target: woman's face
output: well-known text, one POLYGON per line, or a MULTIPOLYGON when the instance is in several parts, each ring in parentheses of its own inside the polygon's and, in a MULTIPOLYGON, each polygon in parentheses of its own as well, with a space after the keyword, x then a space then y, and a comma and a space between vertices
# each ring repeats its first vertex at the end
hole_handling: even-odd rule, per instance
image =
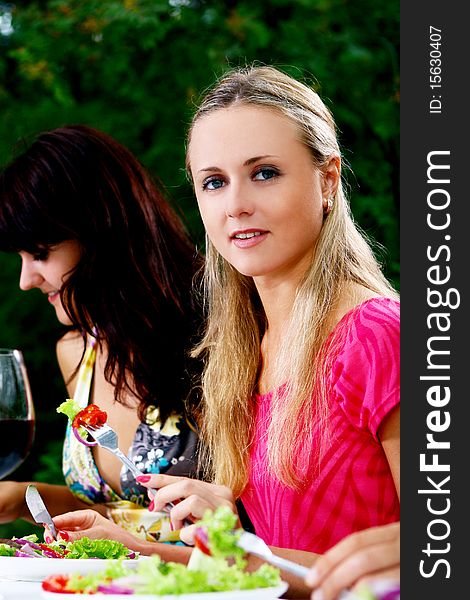
POLYGON ((323 222, 323 202, 336 188, 338 173, 336 161, 323 173, 314 167, 310 151, 300 140, 297 127, 291 120, 276 111, 261 107, 239 105, 216 111, 200 119, 194 127, 189 148, 189 160, 200 212, 208 235, 218 252, 242 274, 256 278, 300 278, 309 266, 323 222))
POLYGON ((36 255, 25 252, 19 252, 22 262, 19 286, 23 290, 37 288, 47 295, 49 302, 54 306, 58 320, 65 325, 70 325, 71 322, 65 311, 60 298, 60 290, 70 271, 77 265, 81 255, 79 243, 73 240, 69 240, 58 244, 40 254, 36 255))

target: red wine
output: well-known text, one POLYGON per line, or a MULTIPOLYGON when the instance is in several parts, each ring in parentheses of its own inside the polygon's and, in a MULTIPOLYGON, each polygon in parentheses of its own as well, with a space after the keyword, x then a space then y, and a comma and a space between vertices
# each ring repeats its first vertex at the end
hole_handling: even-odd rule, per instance
POLYGON ((34 437, 34 420, 0 419, 0 479, 2 479, 15 470, 24 460, 30 451, 34 437))

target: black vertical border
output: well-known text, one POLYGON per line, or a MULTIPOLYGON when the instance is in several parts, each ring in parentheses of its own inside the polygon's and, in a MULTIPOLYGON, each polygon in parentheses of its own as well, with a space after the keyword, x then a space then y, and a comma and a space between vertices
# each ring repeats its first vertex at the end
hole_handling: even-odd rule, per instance
MULTIPOLYGON (((469 125, 470 97, 468 93, 470 29, 465 2, 428 0, 424 2, 401 1, 401 315, 402 333, 401 472, 402 476, 401 587, 403 600, 434 600, 470 598, 470 420, 469 415, 470 395, 470 315, 468 311, 468 280, 470 276, 470 162, 469 125), (450 402, 439 408, 441 421, 445 423, 446 411, 450 419, 450 426, 440 433, 434 433, 435 439, 450 443, 450 448, 438 450, 438 462, 450 466, 449 472, 425 472, 420 467, 420 454, 427 453, 429 463, 434 452, 426 448, 430 414, 435 409, 428 403, 427 390, 432 385, 449 386, 450 402), (430 89, 431 49, 430 26, 441 29, 442 88, 430 89), (449 151, 449 155, 432 160, 450 165, 448 185, 427 182, 428 154, 436 151, 449 151), (460 305, 454 309, 446 307, 431 308, 427 298, 428 288, 440 290, 443 295, 451 288, 455 290, 453 300, 460 296, 460 305), (434 348, 450 351, 435 361, 451 366, 448 371, 428 369, 428 343, 431 336, 449 336, 449 341, 434 341, 434 348), (428 207, 428 194, 433 189, 446 189, 450 196, 449 208, 437 211, 428 207), (447 313, 450 324, 449 332, 439 332, 435 324, 430 328, 426 318, 433 312, 447 313), (441 276, 450 273, 449 282, 437 285, 430 283, 428 269, 439 264, 441 276), (427 223, 429 212, 435 220, 450 218, 449 227, 440 231, 431 229, 427 223), (449 374, 449 382, 430 382, 419 378, 431 374, 449 374), (440 113, 430 113, 430 102, 438 98, 442 104, 440 113), (431 262, 427 255, 429 246, 433 257, 442 246, 439 257, 431 262), (436 486, 447 493, 421 493, 417 490, 436 490, 436 486), (449 509, 440 515, 431 513, 429 507, 436 511, 449 509), (420 572, 421 561, 423 571, 432 576, 424 577, 420 572), (428 475, 434 480, 434 486, 427 480, 428 475)), ((445 200, 445 193, 436 192, 431 199, 445 200)), ((431 108, 438 109, 438 101, 431 108)))

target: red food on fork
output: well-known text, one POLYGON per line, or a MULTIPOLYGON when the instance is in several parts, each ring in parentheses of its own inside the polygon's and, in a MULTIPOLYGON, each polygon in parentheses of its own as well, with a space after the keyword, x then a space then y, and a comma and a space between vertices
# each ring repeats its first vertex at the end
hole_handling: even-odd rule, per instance
POLYGON ((203 527, 198 527, 195 532, 194 542, 196 547, 204 553, 210 556, 212 555, 211 551, 209 547, 209 542, 208 535, 206 529, 202 528, 203 527))
POLYGON ((107 413, 96 406, 96 405, 92 404, 86 407, 79 412, 74 418, 72 422, 72 427, 75 428, 83 427, 98 428, 102 426, 106 423, 107 419, 107 413))

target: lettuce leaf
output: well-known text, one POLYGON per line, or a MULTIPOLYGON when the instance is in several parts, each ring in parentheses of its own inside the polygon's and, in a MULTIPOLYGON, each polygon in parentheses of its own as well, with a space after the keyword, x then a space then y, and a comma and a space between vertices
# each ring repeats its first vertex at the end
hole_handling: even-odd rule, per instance
POLYGON ((84 537, 75 541, 66 544, 67 553, 64 558, 69 559, 97 558, 104 559, 112 559, 127 558, 130 551, 125 545, 118 541, 109 539, 99 539, 93 540, 87 537, 84 537))
POLYGON ((14 556, 16 551, 15 548, 12 547, 7 544, 3 543, 0 543, 0 556, 14 556))
MULTIPOLYGON (((237 522, 237 516, 226 506, 222 506, 213 512, 209 510, 205 513, 204 518, 198 522, 198 526, 206 530, 211 554, 215 558, 229 558, 242 559, 245 553, 236 543, 243 529, 235 529, 237 522)), ((239 566, 245 566, 238 561, 239 566)))
POLYGON ((73 399, 68 399, 57 407, 56 411, 65 415, 72 421, 77 414, 81 411, 81 408, 77 402, 73 399))
POLYGON ((102 571, 83 574, 76 573, 69 575, 69 577, 66 585, 66 589, 72 591, 82 593, 92 593, 96 592, 99 585, 107 584, 114 579, 118 579, 128 575, 128 570, 123 565, 122 561, 119 561, 115 564, 111 565, 102 571))

